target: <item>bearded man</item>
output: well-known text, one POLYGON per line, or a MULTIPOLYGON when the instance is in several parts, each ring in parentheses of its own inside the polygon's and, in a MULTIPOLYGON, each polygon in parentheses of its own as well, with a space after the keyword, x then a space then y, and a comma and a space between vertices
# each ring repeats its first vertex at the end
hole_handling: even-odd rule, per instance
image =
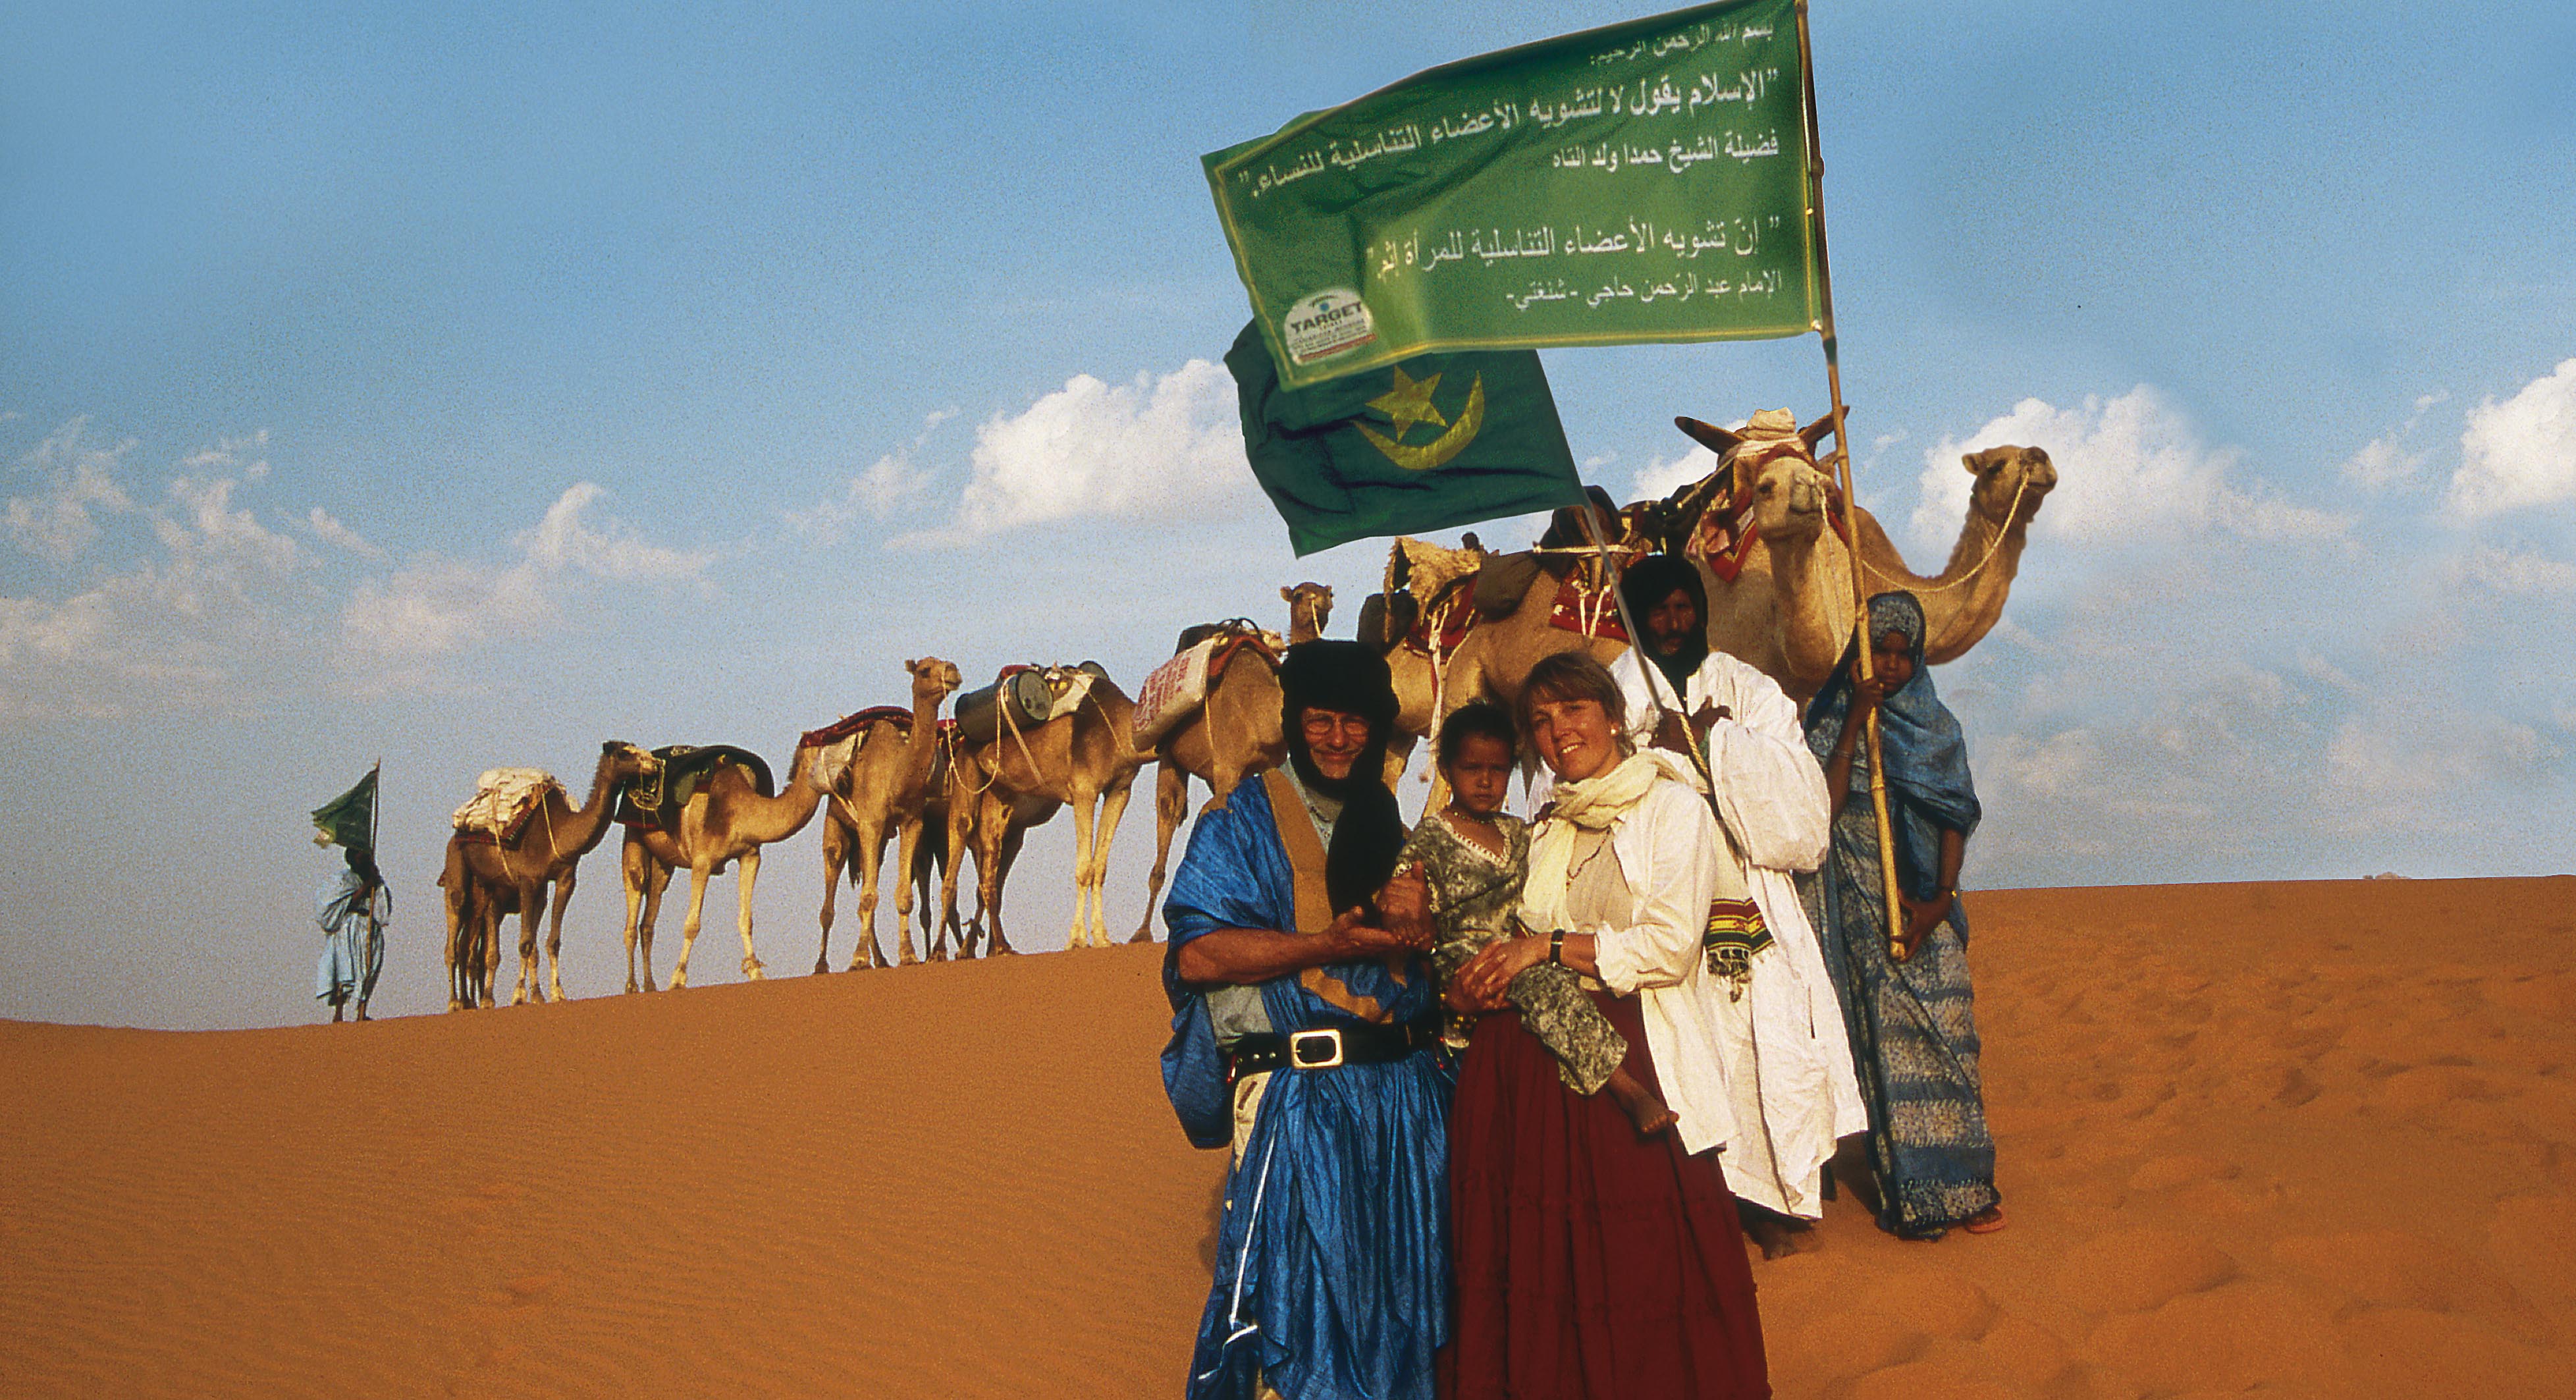
POLYGON ((1163 977, 1176 1014, 1163 1065, 1168 1093, 1195 1145, 1233 1148, 1213 1286, 1197 1338, 1187 1391, 1192 1400, 1339 1400, 1431 1400, 1434 1354, 1447 1338, 1447 1071, 1438 1053, 1437 993, 1423 944, 1379 925, 1372 903, 1389 880, 1406 833, 1382 772, 1396 705, 1385 660, 1359 643, 1316 641, 1289 648, 1280 669, 1288 764, 1247 776, 1198 815, 1163 909, 1170 939, 1163 977))
POLYGON ((1657 554, 1627 569, 1622 594, 1642 640, 1610 666, 1626 697, 1633 738, 1686 756, 1695 749, 1713 783, 1723 839, 1762 912, 1769 938, 1758 946, 1711 950, 1732 983, 1718 1028, 1738 1133, 1720 1159, 1749 1231, 1770 1258, 1794 1251, 1813 1239, 1807 1223, 1822 1217, 1823 1170, 1839 1137, 1867 1130, 1867 1120, 1838 1002, 1815 933, 1798 896, 1794 875, 1818 869, 1828 847, 1831 813, 1822 770, 1808 748, 1798 708, 1769 676, 1707 644, 1705 582, 1689 559, 1657 554))

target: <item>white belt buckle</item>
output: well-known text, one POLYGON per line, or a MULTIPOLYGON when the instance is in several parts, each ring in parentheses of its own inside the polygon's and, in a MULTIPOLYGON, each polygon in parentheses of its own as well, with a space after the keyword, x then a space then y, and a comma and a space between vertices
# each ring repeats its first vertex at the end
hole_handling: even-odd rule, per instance
POLYGON ((1293 1032, 1288 1036, 1289 1062, 1291 1067, 1302 1069, 1318 1069, 1339 1067, 1345 1064, 1343 1038, 1338 1028, 1324 1028, 1293 1032), (1330 1046, 1330 1059, 1310 1060, 1305 1057, 1302 1047, 1309 1043, 1322 1043, 1330 1046))

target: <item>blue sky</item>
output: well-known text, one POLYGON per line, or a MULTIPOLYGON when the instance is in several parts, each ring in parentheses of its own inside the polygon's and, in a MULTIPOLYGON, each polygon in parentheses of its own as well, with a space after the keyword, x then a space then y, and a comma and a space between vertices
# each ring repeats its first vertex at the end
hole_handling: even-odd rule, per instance
MULTIPOLYGON (((432 879, 447 814, 485 766, 535 763, 579 779, 600 740, 745 743, 782 757, 794 732, 903 693, 899 660, 934 652, 981 680, 1006 661, 1097 658, 1132 685, 1186 622, 1246 613, 1277 622, 1279 585, 1321 577, 1354 613, 1383 556, 1363 545, 1296 562, 1242 467, 1220 355, 1246 315, 1196 157, 1443 60, 1640 13, 1596 4, 987 7, 954 4, 807 8, 0 5, 0 755, 60 819, 22 823, 0 923, 0 1016, 190 1027, 309 1020, 310 888, 329 862, 305 842, 302 813, 385 756, 386 864, 400 899, 385 1009, 441 1005, 432 879)), ((2067 477, 2039 520, 2004 627, 1938 680, 1967 725, 1990 815, 1969 867, 1985 885, 2568 870, 2576 677, 2561 644, 2576 610, 2576 21, 2551 6, 1816 3, 1814 21, 1838 308, 1863 495, 1920 564, 1937 565, 1959 520, 1957 453, 1996 440, 2047 446, 2067 477)), ((1801 342, 1549 353, 1563 418, 1591 477, 1625 495, 1691 470, 1668 419, 1823 408, 1820 356, 1801 342)), ((776 972, 810 966, 819 861, 810 829, 764 870, 759 943, 776 972)), ((613 850, 593 857, 565 937, 575 994, 621 985, 613 850)), ((1068 820, 1037 834, 1011 900, 1024 943, 1052 947, 1067 910, 1068 820)), ((1132 927, 1152 832, 1142 803, 1120 833, 1110 912, 1132 927)), ((731 931, 716 929, 692 973, 729 981, 731 931)))

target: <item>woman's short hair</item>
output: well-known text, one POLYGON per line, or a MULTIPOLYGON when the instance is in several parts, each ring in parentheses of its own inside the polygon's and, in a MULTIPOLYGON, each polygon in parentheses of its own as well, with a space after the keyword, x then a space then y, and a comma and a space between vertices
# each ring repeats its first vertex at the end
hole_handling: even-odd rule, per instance
POLYGON ((1494 739, 1504 745, 1507 751, 1516 751, 1518 738, 1513 717, 1499 705, 1488 701, 1476 701, 1460 707, 1444 720, 1439 731, 1436 746, 1436 762, 1443 767, 1455 761, 1466 739, 1479 737, 1494 739))
POLYGON ((1614 734, 1623 749, 1627 747, 1625 696, 1605 666, 1585 650, 1577 649, 1551 654, 1534 664, 1520 692, 1516 716, 1523 731, 1530 729, 1537 704, 1589 700, 1598 704, 1609 720, 1614 734))

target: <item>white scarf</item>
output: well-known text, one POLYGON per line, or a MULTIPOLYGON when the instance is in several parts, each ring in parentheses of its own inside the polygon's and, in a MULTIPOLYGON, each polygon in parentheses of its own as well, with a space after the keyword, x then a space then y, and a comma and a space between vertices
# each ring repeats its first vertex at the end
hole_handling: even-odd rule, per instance
POLYGON ((1536 932, 1572 928, 1566 913, 1571 862, 1578 831, 1606 832, 1640 803, 1658 780, 1669 778, 1688 784, 1691 779, 1675 756, 1653 749, 1639 751, 1585 780, 1557 780, 1546 810, 1533 828, 1521 915, 1523 926, 1536 932))

